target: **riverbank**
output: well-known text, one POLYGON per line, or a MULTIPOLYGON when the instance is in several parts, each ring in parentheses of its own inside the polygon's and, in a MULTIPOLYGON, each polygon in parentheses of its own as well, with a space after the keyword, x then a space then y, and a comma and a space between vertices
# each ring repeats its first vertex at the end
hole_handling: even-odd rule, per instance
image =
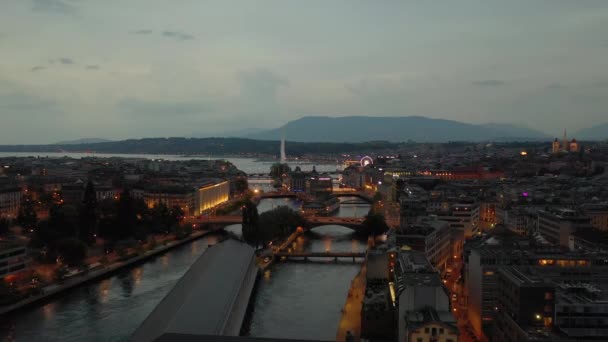
POLYGON ((184 239, 171 241, 152 250, 147 251, 142 254, 128 260, 117 262, 107 266, 103 269, 91 271, 86 274, 67 279, 62 284, 52 284, 42 288, 43 292, 42 294, 25 299, 10 305, 0 307, 0 317, 15 311, 39 304, 66 291, 102 278, 108 277, 122 270, 138 264, 157 256, 161 255, 170 250, 203 237, 216 231, 198 231, 194 232, 188 237, 184 239))
POLYGON ((353 341, 360 341, 361 327, 361 318, 362 302, 365 294, 366 282, 366 264, 364 263, 359 273, 356 275, 351 284, 346 301, 342 310, 342 314, 337 332, 336 341, 346 341, 346 337, 349 331, 353 338, 353 341))

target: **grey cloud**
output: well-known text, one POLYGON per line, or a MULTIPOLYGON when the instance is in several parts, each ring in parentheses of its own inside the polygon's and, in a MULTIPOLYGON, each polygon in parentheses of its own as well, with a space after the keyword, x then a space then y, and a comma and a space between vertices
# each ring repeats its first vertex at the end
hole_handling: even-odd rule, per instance
POLYGON ((608 88, 608 79, 603 79, 605 80, 594 81, 596 82, 591 82, 588 86, 592 88, 608 88))
POLYGON ((280 87, 289 85, 289 80, 281 76, 266 68, 256 68, 256 69, 245 71, 241 71, 237 73, 237 78, 241 84, 241 89, 249 90, 261 88, 274 92, 280 87))
POLYGON ((84 67, 86 68, 84 69, 89 70, 98 70, 101 68, 97 65, 88 65, 84 67))
POLYGON ((414 95, 407 87, 407 80, 402 77, 387 78, 381 77, 368 77, 344 86, 347 92, 351 95, 354 106, 359 110, 366 113, 372 112, 384 115, 393 115, 396 113, 408 113, 412 107, 412 103, 415 102, 414 95))
POLYGON ((212 111, 211 106, 200 102, 183 102, 161 101, 155 101, 143 100, 132 98, 126 98, 118 102, 117 106, 121 109, 131 114, 139 116, 167 116, 168 119, 171 115, 190 115, 208 113, 212 111))
POLYGON ((289 80, 277 74, 270 70, 263 68, 257 68, 252 70, 237 72, 237 79, 240 84, 240 89, 239 98, 242 109, 245 112, 261 114, 271 114, 275 115, 279 112, 278 103, 278 92, 281 87, 289 86, 289 80))
POLYGON ((76 6, 63 0, 32 0, 32 10, 36 12, 45 12, 63 14, 70 15, 75 14, 78 10, 76 6))
POLYGON ((194 36, 190 34, 178 31, 167 31, 167 30, 162 32, 163 37, 172 38, 178 40, 190 40, 194 39, 194 36))
POLYGON ((68 65, 73 64, 75 63, 73 59, 72 58, 62 57, 64 58, 60 58, 59 61, 61 64, 68 65))
POLYGON ((488 79, 490 80, 481 80, 472 82, 472 84, 476 86, 479 86, 486 87, 484 86, 493 87, 506 85, 506 82, 502 80, 488 79))
POLYGON ((367 97, 393 95, 401 96, 405 93, 404 82, 402 79, 393 80, 393 79, 365 78, 354 83, 345 85, 346 90, 356 96, 367 97))
POLYGON ((549 89, 562 89, 567 88, 567 86, 563 84, 557 82, 549 84, 544 88, 549 89))
POLYGON ((32 72, 34 72, 43 70, 47 69, 45 68, 47 67, 38 65, 33 67, 29 70, 32 72))
POLYGON ((134 34, 143 35, 147 35, 152 33, 154 31, 150 29, 140 29, 142 30, 137 30, 132 33, 134 34))

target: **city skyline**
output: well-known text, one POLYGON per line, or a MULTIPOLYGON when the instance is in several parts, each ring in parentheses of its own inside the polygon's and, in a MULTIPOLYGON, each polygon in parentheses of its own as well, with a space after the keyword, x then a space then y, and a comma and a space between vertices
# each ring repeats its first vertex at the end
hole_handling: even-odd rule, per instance
POLYGON ((310 115, 426 116, 472 123, 508 123, 540 130, 551 136, 559 136, 564 128, 571 132, 607 122, 605 110, 608 106, 608 62, 604 59, 608 49, 608 3, 597 1, 492 2, 483 6, 471 1, 460 2, 458 8, 437 4, 392 3, 381 6, 367 2, 298 3, 291 1, 232 4, 218 1, 167 3, 134 0, 128 3, 55 0, 9 1, 0 15, 0 47, 4 53, 0 68, 1 144, 36 144, 91 137, 114 139, 177 136, 207 136, 253 128, 277 128, 291 120, 310 115))

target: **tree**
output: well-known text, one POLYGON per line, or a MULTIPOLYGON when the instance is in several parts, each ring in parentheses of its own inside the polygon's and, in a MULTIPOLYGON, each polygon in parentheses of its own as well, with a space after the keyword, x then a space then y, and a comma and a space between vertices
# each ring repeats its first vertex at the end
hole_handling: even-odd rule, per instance
POLYGON ((158 233, 168 233, 173 223, 169 220, 170 214, 169 208, 163 203, 157 203, 150 211, 150 226, 153 232, 158 233))
POLYGON ((248 181, 246 176, 238 176, 235 181, 235 189, 237 193, 244 193, 248 188, 248 181))
POLYGON ((70 205, 55 205, 50 208, 49 214, 48 225, 50 229, 56 232, 60 238, 77 237, 78 214, 78 210, 74 206, 70 205))
POLYGON ((163 203, 158 203, 150 210, 149 217, 150 222, 148 223, 149 225, 155 233, 167 233, 176 225, 182 220, 185 214, 183 210, 178 206, 174 206, 170 209, 163 203))
POLYGON ((170 213, 171 226, 179 223, 184 218, 185 214, 185 213, 182 208, 176 205, 175 205, 171 208, 170 213))
POLYGON ((382 197, 382 193, 378 192, 376 192, 373 197, 373 201, 376 202, 382 201, 383 195, 382 197))
POLYGON ((259 217, 259 221, 258 225, 260 228, 257 235, 261 243, 264 244, 277 238, 282 238, 294 232, 297 228, 306 226, 307 222, 299 213, 286 206, 280 206, 272 210, 262 213, 259 217))
POLYGON ((251 245, 256 249, 257 249, 261 241, 259 234, 259 216, 257 208, 249 199, 242 207, 242 235, 244 240, 251 245))
POLYGON ((137 223, 137 215, 134 201, 130 194, 130 190, 125 189, 121 195, 118 204, 116 218, 116 225, 111 234, 111 237, 118 240, 132 237, 135 231, 137 223))
POLYGON ((363 228, 363 232, 367 235, 378 236, 386 233, 389 229, 388 225, 387 225, 384 217, 382 214, 374 213, 369 213, 365 218, 362 224, 363 228))
POLYGON ((22 200, 21 203, 16 220, 16 223, 28 231, 32 231, 35 227, 38 222, 37 214, 34 208, 34 203, 30 195, 25 195, 22 200))
POLYGON ((79 208, 78 235, 81 240, 88 244, 92 244, 95 240, 95 236, 97 232, 98 216, 97 210, 98 204, 94 187, 93 182, 89 181, 86 186, 81 206, 79 208))
POLYGON ((83 242, 76 238, 68 238, 59 240, 54 244, 53 248, 58 257, 60 257, 63 263, 69 266, 81 266, 84 262, 86 258, 87 254, 87 245, 83 242))
POLYGON ((383 197, 381 193, 380 192, 376 192, 373 197, 373 206, 372 211, 377 213, 381 213, 382 211, 382 201, 383 197))

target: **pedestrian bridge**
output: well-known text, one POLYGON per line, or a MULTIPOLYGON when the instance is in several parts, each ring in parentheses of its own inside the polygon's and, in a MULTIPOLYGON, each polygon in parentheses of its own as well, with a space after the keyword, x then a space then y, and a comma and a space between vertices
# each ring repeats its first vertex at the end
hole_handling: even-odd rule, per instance
POLYGON ((333 259, 337 262, 341 258, 352 258, 353 262, 355 262, 357 258, 365 258, 365 253, 361 252, 331 252, 326 252, 277 252, 273 254, 274 257, 283 260, 301 260, 308 261, 308 258, 322 258, 333 259))

